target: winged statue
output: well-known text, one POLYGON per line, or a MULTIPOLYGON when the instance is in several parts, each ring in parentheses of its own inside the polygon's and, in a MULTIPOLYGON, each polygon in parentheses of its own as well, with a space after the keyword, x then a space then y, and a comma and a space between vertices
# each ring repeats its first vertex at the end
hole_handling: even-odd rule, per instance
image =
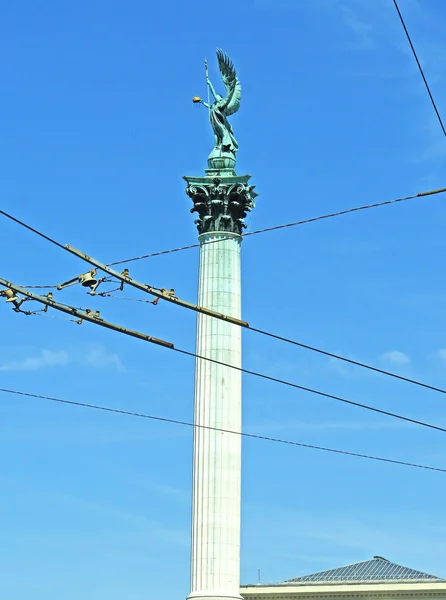
POLYGON ((217 49, 217 56, 220 73, 226 90, 225 98, 216 92, 208 76, 207 62, 206 65, 206 80, 208 88, 214 99, 212 103, 210 101, 207 103, 197 96, 193 98, 193 102, 203 104, 210 111, 210 121, 214 132, 215 146, 211 155, 215 156, 219 152, 220 156, 227 155, 232 155, 235 162, 235 157, 238 150, 238 144, 233 134, 233 129, 227 118, 238 111, 240 107, 241 93, 241 86, 239 81, 233 64, 231 60, 221 49, 217 49))

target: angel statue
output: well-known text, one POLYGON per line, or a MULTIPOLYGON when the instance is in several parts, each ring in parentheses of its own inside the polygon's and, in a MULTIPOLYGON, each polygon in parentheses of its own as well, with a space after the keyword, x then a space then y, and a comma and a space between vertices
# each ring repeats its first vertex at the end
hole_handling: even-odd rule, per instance
POLYGON ((236 155, 238 148, 238 144, 233 134, 233 131, 227 117, 237 112, 240 106, 241 94, 241 86, 236 74, 236 71, 231 60, 221 49, 217 49, 217 57, 219 65, 219 69, 226 89, 226 97, 224 98, 216 92, 208 76, 208 72, 207 61, 205 61, 207 86, 214 99, 212 104, 209 98, 207 103, 197 96, 193 97, 193 102, 202 104, 209 109, 210 121, 214 132, 215 144, 214 148, 208 158, 208 163, 210 168, 231 168, 235 165, 236 155))

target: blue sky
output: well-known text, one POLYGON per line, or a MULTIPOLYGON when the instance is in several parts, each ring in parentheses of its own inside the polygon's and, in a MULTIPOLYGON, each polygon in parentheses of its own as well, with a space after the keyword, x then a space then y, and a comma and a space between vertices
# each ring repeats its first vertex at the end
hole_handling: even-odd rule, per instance
MULTIPOLYGON (((390 0, 228 0, 223 6, 199 0, 193 3, 95 0, 23 2, 4 5, 0 27, 1 127, 1 207, 57 238, 107 262, 195 242, 196 232, 182 175, 202 175, 213 140, 204 109, 192 105, 191 96, 205 94, 203 59, 207 56, 215 86, 220 87, 213 50, 219 45, 234 59, 243 87, 243 104, 232 122, 240 147, 237 172, 251 173, 260 195, 248 223, 251 230, 444 186, 445 142, 390 0)), ((9 600, 65 598, 183 598, 188 594, 192 433, 186 428, 17 397, 1 395, 0 593, 9 600)), ((444 250, 445 198, 437 196, 249 238, 243 244, 243 316, 254 325, 446 388, 444 250)), ((408 566, 446 577, 445 475, 246 439, 243 458, 242 582, 256 582, 258 567, 263 581, 275 581, 380 555, 408 566)), ((187 420, 192 420, 193 360, 86 324, 16 315, 5 304, 1 307, 0 386, 187 420)), ((444 467, 446 458, 443 434, 403 423, 248 376, 244 378, 244 431, 444 467)), ((445 426, 445 397, 246 332, 243 364, 248 368, 445 426)), ((57 284, 85 270, 83 263, 6 220, 1 220, 1 276, 23 285, 57 284)), ((77 286, 57 295, 61 301, 101 310, 102 317, 174 342, 179 347, 194 350, 195 315, 176 307, 89 298, 77 286)), ((446 115, 444 44, 446 8, 441 0, 401 0, 401 6, 441 112, 446 115)), ((130 264, 132 277, 160 287, 173 287, 184 299, 196 299, 198 252, 191 250, 130 264)))

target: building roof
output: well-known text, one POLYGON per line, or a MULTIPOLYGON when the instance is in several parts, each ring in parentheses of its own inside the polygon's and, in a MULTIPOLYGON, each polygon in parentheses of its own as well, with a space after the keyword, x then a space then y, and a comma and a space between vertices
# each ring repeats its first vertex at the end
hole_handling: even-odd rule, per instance
POLYGON ((302 576, 282 582, 282 585, 286 584, 299 585, 306 584, 321 585, 347 583, 374 583, 395 582, 406 583, 439 582, 445 581, 438 577, 416 570, 393 563, 382 557, 376 556, 372 559, 328 570, 302 576))

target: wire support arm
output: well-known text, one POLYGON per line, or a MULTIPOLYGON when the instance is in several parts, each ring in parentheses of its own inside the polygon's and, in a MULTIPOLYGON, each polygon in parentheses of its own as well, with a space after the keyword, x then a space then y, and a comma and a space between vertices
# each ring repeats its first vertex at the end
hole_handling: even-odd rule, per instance
POLYGON ((268 331, 251 326, 248 322, 199 306, 178 298, 174 295, 173 290, 163 290, 137 281, 131 278, 126 270, 121 273, 102 263, 70 245, 66 244, 65 249, 76 256, 117 279, 139 290, 177 305, 236 325, 265 336, 323 355, 387 376, 427 389, 441 393, 446 394, 446 390, 421 381, 416 380, 345 357, 268 331))
POLYGON ((18 293, 72 316, 77 316, 80 323, 84 320, 133 337, 162 346, 181 354, 229 368, 270 381, 336 401, 370 411, 386 416, 446 433, 446 428, 430 423, 411 418, 400 414, 388 411, 369 405, 351 400, 332 394, 304 386, 294 382, 285 380, 262 373, 244 368, 225 362, 182 349, 174 347, 174 344, 153 337, 103 320, 99 315, 99 311, 95 312, 87 310, 82 310, 56 302, 50 298, 39 296, 0 277, 0 284, 18 293))
POLYGON ((175 296, 174 290, 169 290, 157 288, 132 279, 125 271, 121 273, 102 263, 96 259, 91 257, 82 251, 75 248, 67 243, 64 248, 76 256, 103 271, 111 275, 122 282, 142 291, 169 302, 194 311, 234 324, 238 325, 242 327, 249 328, 249 324, 245 321, 212 310, 183 300, 175 296))
POLYGON ((80 325, 84 320, 123 334, 172 349, 174 348, 174 344, 122 326, 106 321, 100 317, 99 311, 93 311, 86 309, 85 311, 57 302, 51 298, 41 296, 29 291, 29 290, 16 285, 0 277, 0 284, 10 289, 19 294, 62 312, 77 318, 80 325))

